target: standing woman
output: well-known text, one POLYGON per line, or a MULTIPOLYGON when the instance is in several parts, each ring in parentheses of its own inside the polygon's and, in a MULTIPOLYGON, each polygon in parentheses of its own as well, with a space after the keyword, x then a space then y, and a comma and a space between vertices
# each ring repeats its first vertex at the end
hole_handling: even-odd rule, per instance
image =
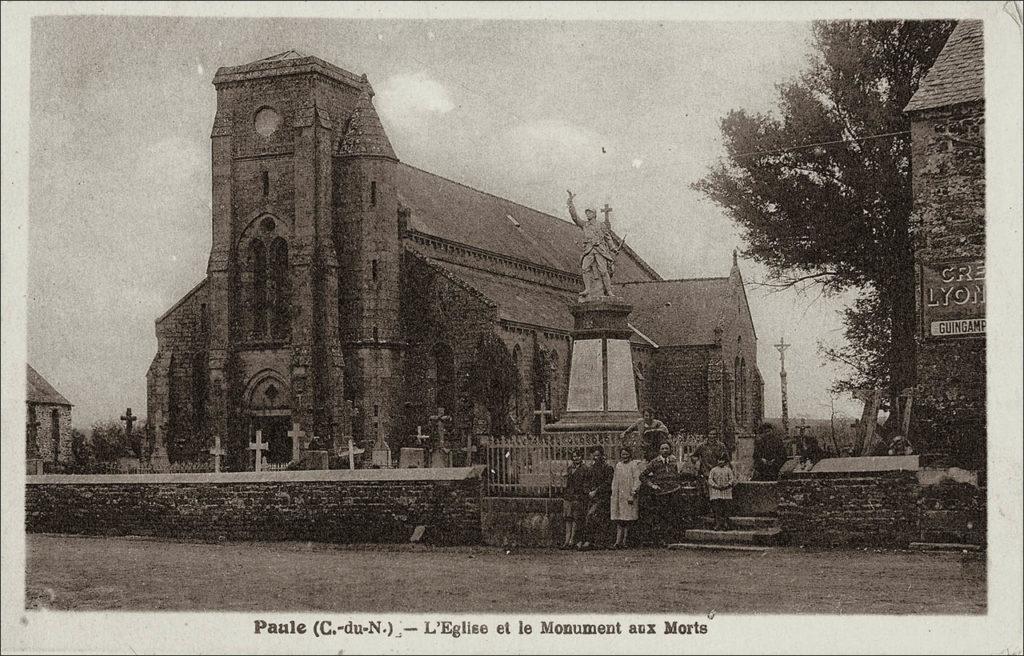
POLYGON ((638 511, 637 494, 640 488, 641 481, 640 476, 642 463, 633 459, 631 449, 623 447, 620 451, 620 459, 615 466, 612 484, 610 518, 616 525, 616 541, 612 548, 625 548, 627 544, 629 528, 638 518, 638 511))

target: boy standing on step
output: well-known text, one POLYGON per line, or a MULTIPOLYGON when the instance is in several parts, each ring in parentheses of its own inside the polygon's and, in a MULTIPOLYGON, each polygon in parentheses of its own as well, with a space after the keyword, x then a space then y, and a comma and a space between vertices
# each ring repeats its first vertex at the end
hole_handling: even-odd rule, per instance
POLYGON ((717 466, 711 469, 708 475, 709 498, 714 515, 714 530, 726 530, 729 526, 728 513, 732 498, 732 490, 737 481, 736 476, 727 456, 723 454, 719 457, 717 466))

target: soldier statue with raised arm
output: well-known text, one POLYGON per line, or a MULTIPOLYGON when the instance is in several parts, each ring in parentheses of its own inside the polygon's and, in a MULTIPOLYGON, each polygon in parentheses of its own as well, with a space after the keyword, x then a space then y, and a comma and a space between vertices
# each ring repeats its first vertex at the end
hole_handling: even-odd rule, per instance
POLYGON ((573 222, 582 229, 583 237, 583 250, 581 261, 584 283, 584 291, 579 297, 581 301, 601 297, 609 297, 614 296, 611 282, 614 260, 623 246, 622 241, 616 245, 607 212, 604 221, 597 220, 597 212, 592 209, 585 209, 586 220, 580 220, 573 201, 575 195, 568 190, 568 209, 573 222))

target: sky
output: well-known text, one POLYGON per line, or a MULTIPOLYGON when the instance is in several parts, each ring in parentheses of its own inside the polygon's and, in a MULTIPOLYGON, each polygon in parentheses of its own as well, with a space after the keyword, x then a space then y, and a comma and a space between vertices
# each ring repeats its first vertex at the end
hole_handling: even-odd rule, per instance
MULTIPOLYGON (((130 405, 138 416, 146 411, 145 373, 156 351, 154 320, 204 277, 211 239, 210 135, 216 102, 212 79, 217 67, 242 64, 292 48, 366 76, 376 92, 374 100, 398 157, 406 163, 556 215, 564 215, 565 189, 573 189, 583 206, 612 205, 614 227, 665 278, 727 276, 733 248, 744 246, 734 225, 723 211, 689 186, 723 155, 718 121, 731 109, 770 113, 777 102, 777 85, 801 73, 810 51, 809 22, 437 21, 135 17, 44 17, 33 20, 31 44, 27 340, 28 361, 75 405, 74 424, 83 430, 96 421, 116 418, 130 405)), ((758 364, 765 382, 765 416, 780 416, 779 356, 772 345, 785 335, 790 417, 828 417, 830 382, 844 373, 819 355, 819 344, 836 345, 843 341, 839 310, 853 297, 819 298, 817 293, 767 292, 763 267, 740 259, 758 338, 758 364)), ((859 415, 860 404, 844 396, 835 401, 840 414, 859 415)))

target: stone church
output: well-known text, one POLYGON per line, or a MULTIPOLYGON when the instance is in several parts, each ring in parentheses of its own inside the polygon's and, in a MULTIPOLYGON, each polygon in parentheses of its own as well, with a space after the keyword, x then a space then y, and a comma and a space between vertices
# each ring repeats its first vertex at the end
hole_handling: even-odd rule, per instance
MULTIPOLYGON (((290 51, 251 63, 219 69, 213 81, 218 102, 212 130, 212 246, 205 278, 155 322, 159 348, 147 374, 149 422, 171 461, 203 459, 215 434, 225 442, 229 469, 252 468, 248 443, 258 428, 269 443, 268 461, 287 462, 293 453, 288 430, 297 423, 319 449, 337 450, 352 438, 364 449, 383 437, 392 449, 406 445, 444 409, 453 436, 539 432, 539 408, 551 409, 550 422, 564 412, 573 321, 570 309, 582 287, 579 230, 573 223, 401 163, 374 109, 369 81, 317 58, 290 51)), ((762 379, 757 366, 756 335, 735 255, 723 278, 665 280, 627 245, 616 261, 613 278, 618 295, 635 306, 629 320, 638 397, 676 433, 748 435, 762 416, 762 379)))

